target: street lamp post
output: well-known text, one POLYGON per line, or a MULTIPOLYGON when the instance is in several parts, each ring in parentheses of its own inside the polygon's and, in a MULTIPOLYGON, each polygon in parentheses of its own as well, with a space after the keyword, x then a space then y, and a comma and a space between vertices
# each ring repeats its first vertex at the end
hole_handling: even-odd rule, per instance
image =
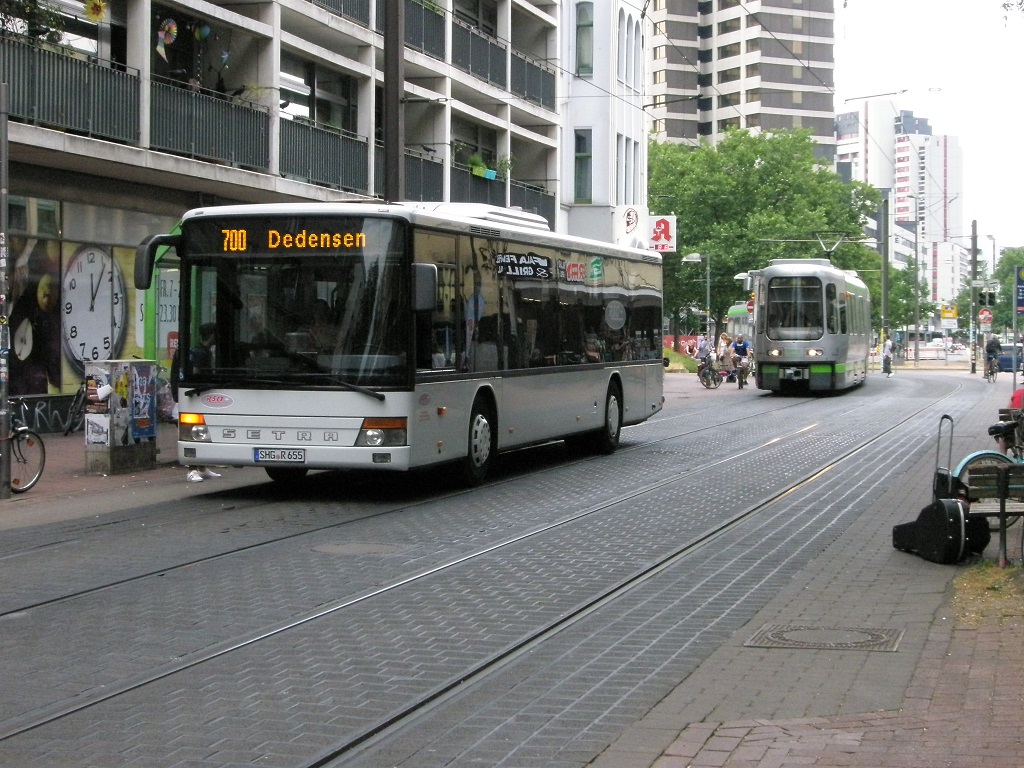
POLYGON ((919 366, 920 360, 920 301, 921 273, 921 256, 922 252, 920 238, 920 199, 915 195, 907 195, 914 199, 914 240, 915 256, 914 260, 915 278, 914 292, 915 298, 915 339, 914 344, 915 368, 919 366))
POLYGON ((683 257, 682 261, 686 263, 698 263, 704 259, 706 266, 706 337, 710 342, 711 338, 710 289, 710 255, 702 256, 701 254, 694 252, 683 257))

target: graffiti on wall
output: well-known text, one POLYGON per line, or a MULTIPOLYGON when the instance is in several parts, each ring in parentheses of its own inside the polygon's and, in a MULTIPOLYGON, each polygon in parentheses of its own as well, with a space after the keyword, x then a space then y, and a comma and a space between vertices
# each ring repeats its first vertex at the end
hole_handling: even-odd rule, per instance
POLYGON ((35 397, 21 397, 11 400, 12 417, 15 422, 24 424, 40 433, 63 433, 70 417, 69 412, 73 397, 65 395, 46 395, 35 397))

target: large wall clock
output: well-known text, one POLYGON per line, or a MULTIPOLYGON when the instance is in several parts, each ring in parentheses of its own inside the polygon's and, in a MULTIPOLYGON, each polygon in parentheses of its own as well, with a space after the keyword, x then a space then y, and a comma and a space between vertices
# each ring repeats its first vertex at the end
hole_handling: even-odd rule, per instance
POLYGON ((85 363, 113 359, 120 353, 125 338, 127 299, 122 271, 109 252, 97 246, 86 245, 74 254, 65 271, 62 288, 62 336, 64 348, 72 364, 80 373, 84 373, 85 363))

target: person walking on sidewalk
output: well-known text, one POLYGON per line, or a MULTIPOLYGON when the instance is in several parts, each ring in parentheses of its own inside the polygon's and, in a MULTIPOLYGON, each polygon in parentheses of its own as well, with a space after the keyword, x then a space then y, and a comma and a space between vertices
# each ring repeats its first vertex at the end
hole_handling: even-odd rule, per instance
POLYGON ((890 336, 887 335, 882 346, 882 362, 883 366, 882 371, 889 377, 893 376, 892 366, 893 344, 890 336))
MULTIPOLYGON (((207 323, 200 327, 200 337, 201 343, 192 349, 189 354, 193 370, 199 370, 212 367, 213 359, 213 348, 216 337, 216 327, 214 323, 207 323)), ((220 474, 202 465, 189 466, 186 478, 189 483, 197 483, 208 479, 219 478, 220 474)), ((178 385, 180 374, 180 346, 175 351, 172 361, 170 375, 170 385, 174 402, 178 404, 178 385)))

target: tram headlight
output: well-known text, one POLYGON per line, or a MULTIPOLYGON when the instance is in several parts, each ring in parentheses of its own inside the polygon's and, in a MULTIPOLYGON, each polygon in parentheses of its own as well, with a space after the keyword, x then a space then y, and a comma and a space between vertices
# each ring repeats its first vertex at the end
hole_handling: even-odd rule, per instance
POLYGON ((821 357, 824 355, 824 351, 821 349, 807 349, 804 353, 809 357, 821 357))
POLYGON ((407 420, 403 417, 386 417, 382 418, 365 418, 356 440, 356 446, 369 447, 392 446, 402 446, 407 445, 407 420))
POLYGON ((769 349, 767 353, 769 357, 780 357, 782 353, 780 349, 773 348, 769 349))

